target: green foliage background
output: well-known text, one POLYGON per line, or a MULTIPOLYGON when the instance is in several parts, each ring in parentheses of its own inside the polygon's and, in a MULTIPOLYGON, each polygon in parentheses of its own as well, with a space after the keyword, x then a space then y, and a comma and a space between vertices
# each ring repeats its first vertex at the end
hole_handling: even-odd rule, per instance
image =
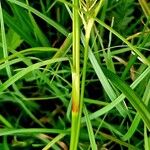
POLYGON ((40 0, 36 1, 20 0, 1 0, 0 15, 1 26, 0 37, 0 149, 5 150, 29 150, 40 149, 45 150, 52 149, 56 150, 69 149, 71 136, 77 134, 70 130, 73 124, 71 115, 72 107, 72 75, 74 72, 72 48, 72 42, 76 31, 72 29, 73 17, 72 10, 78 10, 80 18, 80 48, 80 60, 76 60, 80 65, 80 71, 79 78, 83 83, 85 90, 80 87, 84 94, 83 101, 83 112, 80 117, 81 121, 80 132, 78 143, 78 150, 92 149, 105 150, 125 149, 134 150, 150 149, 149 131, 150 127, 150 113, 149 109, 150 91, 150 56, 149 50, 150 44, 149 31, 149 22, 150 8, 148 2, 145 0, 134 1, 136 0, 103 0, 99 1, 91 0, 80 0, 79 9, 73 5, 71 0, 40 0), (86 41, 86 33, 90 32, 89 40, 86 41), (89 21, 93 22, 91 29, 88 25, 89 21), (86 49, 88 59, 86 64, 86 49), (82 77, 86 75, 85 81, 82 77), (100 9, 97 8, 101 5, 100 9))

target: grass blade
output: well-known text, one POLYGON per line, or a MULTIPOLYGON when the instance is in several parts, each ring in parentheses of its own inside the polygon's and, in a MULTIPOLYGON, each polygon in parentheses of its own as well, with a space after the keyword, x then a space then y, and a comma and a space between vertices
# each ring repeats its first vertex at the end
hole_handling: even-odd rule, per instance
POLYGON ((106 69, 103 69, 103 70, 105 74, 115 85, 126 97, 130 102, 139 114, 141 118, 144 122, 150 131, 150 112, 149 112, 147 107, 145 105, 138 97, 134 91, 128 86, 130 85, 128 85, 120 79, 117 75, 106 69))
MULTIPOLYGON (((109 82, 107 78, 103 72, 96 59, 94 55, 90 49, 89 52, 89 57, 95 71, 105 91, 111 100, 112 101, 116 99, 117 97, 117 96, 109 82)), ((125 117, 127 115, 126 108, 122 107, 124 106, 120 104, 116 106, 117 110, 119 111, 121 115, 125 117)))
POLYGON ((47 144, 42 150, 47 150, 52 147, 52 146, 66 135, 67 134, 59 134, 59 135, 55 137, 52 141, 47 144))
POLYGON ((39 68, 48 64, 54 63, 57 62, 69 60, 66 58, 55 58, 57 59, 52 59, 40 62, 32 65, 24 69, 13 76, 4 83, 1 85, 0 86, 0 92, 4 91, 6 89, 15 82, 28 73, 39 68))
POLYGON ((25 134, 28 133, 28 134, 32 134, 47 133, 62 134, 62 133, 67 134, 69 134, 69 130, 65 130, 55 129, 41 128, 29 128, 27 129, 0 129, 0 136, 9 135, 25 134))
POLYGON ((150 66, 150 61, 146 58, 145 57, 139 50, 134 47, 136 46, 134 46, 129 42, 121 35, 112 28, 100 20, 99 19, 95 19, 95 21, 99 23, 101 25, 107 29, 115 35, 125 43, 129 46, 127 47, 130 47, 141 59, 140 60, 145 64, 149 66, 150 66))
POLYGON ((7 0, 10 2, 22 7, 28 10, 36 15, 45 21, 56 29, 61 33, 66 36, 68 35, 68 32, 61 26, 57 23, 55 22, 51 19, 41 13, 35 9, 21 2, 14 0, 7 0))
POLYGON ((84 104, 83 110, 85 115, 86 124, 88 129, 88 132, 91 145, 92 150, 97 150, 97 147, 94 134, 91 122, 90 121, 88 112, 84 104))

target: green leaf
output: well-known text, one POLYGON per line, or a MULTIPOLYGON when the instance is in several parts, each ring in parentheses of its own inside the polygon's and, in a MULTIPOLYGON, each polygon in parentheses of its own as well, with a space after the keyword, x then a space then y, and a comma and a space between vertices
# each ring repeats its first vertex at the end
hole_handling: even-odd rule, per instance
POLYGON ((44 20, 49 24, 59 31, 61 33, 66 36, 68 35, 68 32, 65 30, 66 29, 51 19, 41 13, 35 9, 21 2, 14 0, 7 0, 10 2, 22 7, 23 8, 24 8, 30 11, 39 17, 44 20))
POLYGON ((29 128, 27 129, 0 129, 0 136, 9 135, 25 134, 27 133, 30 134, 34 134, 37 133, 35 134, 44 133, 52 133, 59 134, 60 133, 69 134, 69 130, 65 130, 55 129, 41 128, 29 128))
POLYGON ((48 64, 54 63, 57 62, 69 60, 66 58, 55 58, 57 59, 52 59, 40 62, 32 65, 24 69, 16 74, 10 78, 4 83, 1 85, 0 86, 0 92, 4 91, 6 89, 11 85, 21 78, 22 77, 28 73, 39 68, 48 64))
POLYGON ((83 111, 85 115, 86 125, 87 125, 89 137, 91 145, 92 150, 97 150, 97 147, 94 134, 91 122, 89 116, 86 106, 84 104, 83 111))
POLYGON ((119 78, 119 76, 118 76, 112 72, 104 68, 103 69, 103 70, 105 74, 107 77, 108 78, 110 79, 112 83, 114 83, 117 88, 122 92, 133 106, 139 114, 141 118, 144 122, 150 131, 150 113, 148 109, 143 102, 136 94, 127 83, 126 83, 119 78))

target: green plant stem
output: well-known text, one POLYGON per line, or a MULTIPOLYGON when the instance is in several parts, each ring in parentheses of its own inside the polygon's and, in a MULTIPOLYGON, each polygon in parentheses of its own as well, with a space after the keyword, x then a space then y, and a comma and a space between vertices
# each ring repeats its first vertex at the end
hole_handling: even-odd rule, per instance
POLYGON ((140 4, 146 17, 149 19, 150 13, 150 11, 149 6, 145 0, 139 0, 139 4, 140 4))
MULTIPOLYGON (((94 23, 94 19, 90 16, 85 16, 87 17, 87 21, 86 22, 84 25, 85 29, 85 39, 84 58, 82 73, 81 90, 81 97, 80 94, 80 59, 79 51, 80 52, 80 29, 79 17, 78 10, 74 7, 73 10, 73 74, 72 78, 73 82, 72 89, 73 87, 72 96, 72 120, 71 139, 71 145, 70 149, 72 150, 76 150, 77 148, 80 131, 80 126, 82 113, 84 96, 85 88, 86 73, 87 67, 88 56, 89 42, 91 31, 94 23)), ((98 6, 96 8, 94 14, 96 16, 102 5, 103 1, 104 0, 100 1, 98 6)), ((78 9, 79 4, 80 3, 75 0, 74 1, 74 6, 76 6, 78 9)), ((84 23, 84 18, 82 15, 82 20, 84 23)))
POLYGON ((71 133, 70 150, 77 150, 78 141, 79 133, 80 129, 77 126, 79 119, 80 95, 80 19, 78 9, 75 9, 79 7, 79 1, 77 0, 73 0, 73 5, 77 7, 73 8, 73 55, 72 53, 73 57, 72 76, 72 120, 71 133))

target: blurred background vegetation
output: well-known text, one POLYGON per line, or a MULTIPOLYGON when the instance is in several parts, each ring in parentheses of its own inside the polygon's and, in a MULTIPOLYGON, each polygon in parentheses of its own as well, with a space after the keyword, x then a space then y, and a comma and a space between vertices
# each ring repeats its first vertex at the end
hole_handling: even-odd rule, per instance
MULTIPOLYGON (((1 22, 0 41, 0 150, 36 150, 41 149, 46 150, 52 145, 51 149, 59 150, 63 149, 65 150, 69 149, 70 141, 71 114, 72 70, 72 9, 73 5, 71 0, 38 0, 34 1, 26 0, 1 0, 0 17, 1 22)), ((150 64, 143 62, 142 58, 132 50, 127 43, 112 33, 111 29, 109 30, 96 21, 92 28, 89 44, 90 49, 92 53, 87 64, 84 101, 92 128, 94 135, 96 145, 98 150, 125 150, 123 149, 150 150, 150 143, 149 136, 146 125, 142 121, 145 116, 143 112, 147 113, 149 110, 145 104, 149 106, 150 94, 150 64), (107 69, 113 72, 121 80, 120 84, 116 85, 111 77, 104 72, 104 77, 107 79, 108 87, 112 91, 107 91, 101 80, 102 75, 95 72, 100 70, 99 66, 107 69), (128 101, 128 94, 120 99, 117 99, 122 92, 121 87, 125 90, 132 96, 132 91, 136 95, 133 99, 137 99, 142 108, 136 107, 131 100, 128 101), (124 84, 133 88, 134 90, 125 87, 124 84), (91 60, 96 61, 95 67, 91 60), (109 109, 100 111, 105 107, 109 109), (140 113, 143 117, 138 117, 140 113)), ((130 42, 131 46, 137 49, 145 58, 150 63, 149 50, 150 44, 149 21, 150 11, 149 2, 145 0, 104 0, 101 8, 97 15, 97 19, 105 23, 130 42)), ((91 144, 89 131, 83 114, 81 121, 80 137, 78 146, 78 150, 93 149, 91 144)), ((80 63, 82 77, 82 70, 84 55, 84 28, 83 21, 81 18, 81 30, 82 34, 81 38, 80 63)), ((88 8, 88 0, 82 0, 88 8)))

